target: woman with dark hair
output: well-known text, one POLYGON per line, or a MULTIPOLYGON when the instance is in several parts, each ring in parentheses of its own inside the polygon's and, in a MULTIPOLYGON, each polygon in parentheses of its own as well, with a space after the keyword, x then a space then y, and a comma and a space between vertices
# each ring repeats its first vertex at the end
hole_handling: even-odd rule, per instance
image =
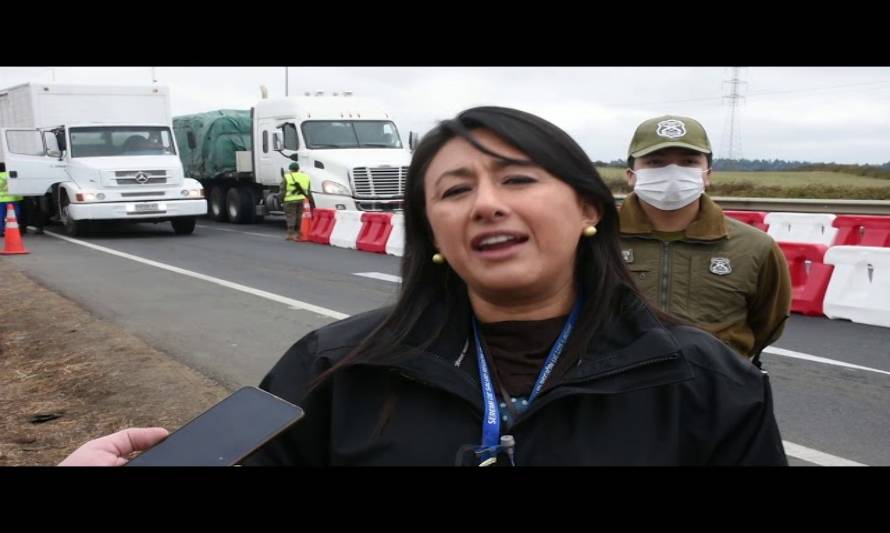
MULTIPOLYGON (((500 107, 479 107, 462 112, 429 132, 415 150, 406 183, 404 281, 396 305, 349 318, 308 334, 291 348, 262 381, 261 388, 305 408, 305 418, 255 453, 245 465, 787 465, 773 411, 768 377, 709 334, 679 322, 647 306, 624 267, 618 238, 618 216, 613 197, 582 149, 560 128, 532 114, 500 107)), ((148 441, 164 438, 159 430, 148 441)))

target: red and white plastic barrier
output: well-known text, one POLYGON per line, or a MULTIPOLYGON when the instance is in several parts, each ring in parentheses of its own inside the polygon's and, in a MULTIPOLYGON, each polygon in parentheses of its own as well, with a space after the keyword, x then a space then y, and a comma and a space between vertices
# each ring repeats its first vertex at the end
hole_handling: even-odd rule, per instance
POLYGON ((764 222, 767 212, 757 211, 724 211, 724 214, 729 217, 757 228, 767 233, 769 225, 764 222))
POLYGON ((890 247, 890 216, 838 215, 832 224, 839 230, 834 242, 834 246, 852 245, 881 247, 890 247))
MULTIPOLYGON (((861 323, 890 327, 890 216, 873 216, 740 211, 726 211, 726 215, 765 231, 778 241, 788 264, 793 286, 792 312, 815 316, 826 314, 829 318, 842 318, 861 323)), ((404 256, 405 234, 403 213, 315 210, 310 237, 312 241, 335 246, 398 256, 404 256)))
POLYGON ((358 236, 355 247, 359 250, 377 253, 385 253, 386 244, 392 230, 391 219, 392 213, 368 212, 362 213, 362 229, 358 236))
POLYGON ((352 211, 338 210, 335 215, 335 223, 329 241, 330 245, 338 247, 355 249, 358 236, 362 228, 362 212, 358 211, 352 211))
POLYGON ((816 316, 824 315, 830 318, 843 318, 859 323, 890 327, 890 216, 814 214, 777 212, 773 213, 751 212, 727 211, 727 215, 756 227, 760 220, 769 225, 766 230, 777 241, 785 256, 792 280, 792 312, 816 316))
POLYGON ((309 240, 316 243, 377 253, 385 253, 401 256, 404 250, 404 216, 400 213, 351 211, 345 210, 315 209, 313 215, 313 221, 309 240))
POLYGON ((766 214, 764 221, 769 227, 767 233, 777 241, 784 242, 811 243, 831 246, 839 230, 832 225, 836 217, 832 214, 792 213, 775 212, 766 214))
POLYGON ((813 316, 819 316, 823 314, 823 302, 832 274, 833 266, 824 264, 823 260, 828 248, 822 244, 778 242, 788 264, 792 285, 792 312, 800 313, 813 316))
POLYGON ((886 327, 890 327, 890 247, 846 246, 834 246, 826 253, 825 262, 833 266, 834 271, 824 298, 824 312, 830 318, 843 318, 859 323, 886 327))
POLYGON ((309 241, 321 244, 330 244, 330 239, 332 231, 334 227, 336 210, 332 209, 314 209, 312 212, 311 224, 308 237, 309 241))
POLYGON ((402 257, 404 254, 405 228, 404 223, 404 213, 394 213, 392 216, 391 223, 392 229, 386 245, 386 254, 402 257))

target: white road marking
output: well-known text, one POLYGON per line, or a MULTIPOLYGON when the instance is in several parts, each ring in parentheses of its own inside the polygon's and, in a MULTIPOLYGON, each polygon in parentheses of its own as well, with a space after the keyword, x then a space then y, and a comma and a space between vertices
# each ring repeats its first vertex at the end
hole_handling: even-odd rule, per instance
POLYGON ((836 360, 784 349, 770 346, 763 350, 764 353, 788 357, 837 366, 873 372, 890 376, 890 372, 863 366, 848 363, 836 360))
POLYGON ((308 311, 338 320, 348 318, 350 315, 333 310, 243 285, 169 265, 112 249, 57 234, 47 230, 46 234, 59 239, 99 251, 165 270, 208 282, 287 305, 293 309, 308 311))
POLYGON ((365 272, 363 273, 355 273, 354 275, 396 283, 401 283, 403 279, 399 276, 376 272, 365 272))
POLYGON ((215 230, 220 231, 251 235, 268 238, 279 238, 284 240, 284 234, 281 235, 283 236, 265 234, 235 230, 224 228, 218 228, 213 226, 201 225, 196 226, 200 228, 215 230))
POLYGON ((794 457, 821 466, 867 466, 867 465, 822 452, 793 443, 787 441, 783 441, 783 445, 787 456, 794 457))

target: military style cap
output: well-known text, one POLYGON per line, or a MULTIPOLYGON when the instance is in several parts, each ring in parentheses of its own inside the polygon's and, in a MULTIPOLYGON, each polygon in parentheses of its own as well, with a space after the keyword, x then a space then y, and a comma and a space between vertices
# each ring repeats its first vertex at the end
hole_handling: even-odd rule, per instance
POLYGON ((692 118, 672 115, 666 115, 647 120, 638 126, 632 139, 628 152, 629 157, 638 158, 659 150, 672 147, 686 148, 707 154, 711 153, 711 146, 704 128, 699 122, 692 118))

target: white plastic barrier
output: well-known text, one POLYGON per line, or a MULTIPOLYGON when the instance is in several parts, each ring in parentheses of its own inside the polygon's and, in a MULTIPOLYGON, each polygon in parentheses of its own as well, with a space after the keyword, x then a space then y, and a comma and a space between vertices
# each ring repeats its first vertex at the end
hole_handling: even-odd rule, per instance
POLYGON ((886 327, 890 327, 890 248, 855 246, 835 246, 828 249, 824 259, 825 263, 834 265, 834 270, 823 301, 824 314, 830 318, 844 318, 859 323, 886 327))
POLYGON ((402 257, 404 254, 404 241, 405 237, 404 214, 402 213, 394 213, 391 219, 392 229, 387 241, 386 248, 386 254, 402 257))
POLYGON ((339 247, 356 249, 356 242, 362 227, 362 220, 361 222, 362 211, 337 210, 335 216, 335 224, 330 239, 330 245, 339 247))
POLYGON ((831 246, 838 231, 832 224, 837 215, 831 214, 819 214, 775 212, 766 214, 764 221, 769 227, 767 233, 777 241, 822 244, 826 246, 831 246))

